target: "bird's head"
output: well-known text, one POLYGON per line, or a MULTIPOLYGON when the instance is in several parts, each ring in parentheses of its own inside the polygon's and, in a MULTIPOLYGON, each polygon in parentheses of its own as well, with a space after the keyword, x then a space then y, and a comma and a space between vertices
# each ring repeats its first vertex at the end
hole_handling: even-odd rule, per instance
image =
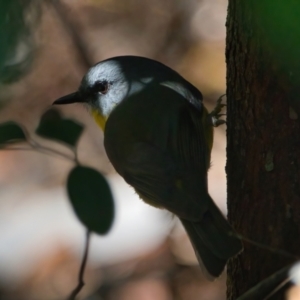
POLYGON ((65 96, 57 100, 52 104, 67 104, 79 102, 87 104, 91 109, 93 115, 99 125, 103 128, 108 117, 115 107, 125 99, 134 94, 139 92, 147 87, 155 88, 155 84, 163 84, 188 97, 194 97, 201 101, 202 97, 200 92, 177 73, 168 67, 156 61, 147 58, 134 56, 119 56, 102 61, 91 68, 89 70, 83 78, 79 88, 77 92, 65 96))
POLYGON ((107 118, 115 106, 125 98, 129 88, 129 83, 125 76, 124 72, 116 61, 112 60, 109 60, 98 63, 90 69, 83 78, 77 92, 64 96, 55 101, 53 104, 57 105, 74 103, 78 102, 85 103, 94 111, 96 111, 104 117, 107 118))

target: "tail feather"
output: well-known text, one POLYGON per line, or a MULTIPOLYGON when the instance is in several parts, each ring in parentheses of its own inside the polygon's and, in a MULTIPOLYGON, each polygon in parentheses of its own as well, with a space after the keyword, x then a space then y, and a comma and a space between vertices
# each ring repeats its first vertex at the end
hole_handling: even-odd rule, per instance
POLYGON ((205 242, 197 232, 197 223, 192 223, 192 222, 181 219, 181 221, 191 241, 193 247, 200 266, 207 278, 211 280, 219 276, 222 272, 226 264, 226 259, 222 259, 217 257, 207 246, 205 242))
POLYGON ((212 199, 209 199, 209 204, 208 209, 200 222, 192 222, 187 220, 181 219, 181 221, 189 236, 199 262, 200 266, 204 267, 203 269, 213 276, 216 277, 220 275, 226 264, 228 259, 239 253, 243 248, 241 241, 232 234, 234 231, 215 204, 212 199))

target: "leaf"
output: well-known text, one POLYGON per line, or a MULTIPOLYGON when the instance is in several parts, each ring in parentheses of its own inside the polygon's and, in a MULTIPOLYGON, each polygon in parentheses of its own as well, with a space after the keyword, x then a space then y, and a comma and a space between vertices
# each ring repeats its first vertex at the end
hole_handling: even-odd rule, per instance
POLYGON ((104 176, 94 169, 87 167, 77 166, 72 169, 68 177, 67 187, 69 198, 77 216, 84 225, 91 231, 104 235, 109 231, 112 225, 114 217, 114 204, 112 194, 109 186, 104 176))
POLYGON ((0 145, 1 145, 9 143, 14 143, 26 140, 26 137, 24 132, 20 125, 17 124, 17 123, 10 121, 0 124, 0 145))
POLYGON ((45 138, 51 139, 66 143, 70 146, 75 146, 83 130, 83 126, 80 124, 70 119, 62 119, 58 111, 54 109, 51 109, 44 114, 41 118, 39 126, 36 130, 36 134, 37 134, 45 138))

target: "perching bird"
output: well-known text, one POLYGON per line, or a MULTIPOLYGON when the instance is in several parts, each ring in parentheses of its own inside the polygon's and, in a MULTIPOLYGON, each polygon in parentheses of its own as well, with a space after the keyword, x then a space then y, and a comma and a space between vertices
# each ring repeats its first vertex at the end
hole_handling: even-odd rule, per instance
POLYGON ((78 91, 57 100, 53 104, 65 104, 79 102, 85 103, 91 108, 91 112, 96 121, 104 131, 104 143, 107 155, 116 170, 135 190, 146 203, 161 208, 165 208, 179 217, 188 234, 193 246, 201 267, 212 277, 218 277, 223 270, 228 259, 234 256, 242 250, 241 241, 235 237, 233 230, 213 201, 208 192, 207 177, 207 172, 210 166, 210 156, 213 140, 213 122, 216 126, 223 121, 218 119, 218 114, 222 105, 219 105, 213 114, 209 114, 203 105, 201 92, 177 73, 168 67, 156 61, 142 57, 130 56, 121 56, 108 59, 97 64, 90 69, 84 77, 78 91))

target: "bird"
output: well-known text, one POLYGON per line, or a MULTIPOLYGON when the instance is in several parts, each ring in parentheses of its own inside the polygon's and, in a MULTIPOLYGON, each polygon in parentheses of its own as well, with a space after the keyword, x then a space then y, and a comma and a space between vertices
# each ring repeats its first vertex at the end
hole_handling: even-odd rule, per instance
POLYGON ((135 191, 143 201, 153 206, 168 210, 179 218, 188 235, 202 270, 208 279, 214 279, 222 273, 228 260, 242 251, 243 245, 233 229, 209 195, 207 175, 210 165, 210 159, 213 142, 213 128, 225 122, 219 117, 223 105, 220 97, 216 107, 210 114, 204 106, 202 94, 197 88, 168 66, 150 58, 128 55, 113 57, 102 61, 90 68, 83 78, 77 91, 56 100, 53 104, 58 105, 74 103, 82 103, 86 105, 95 121, 104 132, 104 146, 108 157, 114 168, 135 191))

